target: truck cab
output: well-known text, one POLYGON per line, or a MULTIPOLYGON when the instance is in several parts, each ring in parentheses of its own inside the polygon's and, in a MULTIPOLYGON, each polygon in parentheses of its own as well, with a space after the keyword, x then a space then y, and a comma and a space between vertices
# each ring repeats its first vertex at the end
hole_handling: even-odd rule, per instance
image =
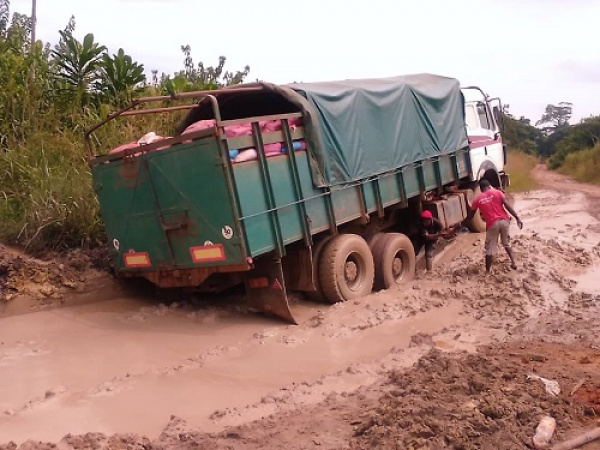
POLYGON ((502 106, 499 98, 490 98, 478 87, 472 86, 461 88, 465 101, 465 120, 469 144, 472 170, 472 180, 474 181, 485 178, 496 188, 502 188, 507 185, 508 179, 504 172, 506 161, 506 147, 503 141, 502 133, 503 129, 502 112, 502 106))

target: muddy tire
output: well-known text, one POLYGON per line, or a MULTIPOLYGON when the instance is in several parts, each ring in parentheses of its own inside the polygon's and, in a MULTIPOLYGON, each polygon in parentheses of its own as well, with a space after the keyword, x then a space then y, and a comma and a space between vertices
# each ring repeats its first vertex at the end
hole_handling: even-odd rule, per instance
POLYGON ((373 252, 375 247, 378 242, 383 238, 385 238, 386 234, 386 233, 381 232, 373 235, 366 239, 368 245, 371 250, 372 254, 373 252))
MULTIPOLYGON (((478 210, 470 221, 464 223, 470 231, 476 233, 482 233, 486 231, 486 225, 480 214, 480 211, 478 210)), ((478 185, 474 190, 473 188, 474 198, 475 198, 481 194, 481 191, 478 185)))
POLYGON ((319 261, 319 277, 320 287, 327 301, 333 303, 355 299, 368 295, 372 291, 374 279, 374 263, 370 248, 363 238, 354 234, 343 234, 332 239, 326 246, 319 261))
POLYGON ((416 260, 415 251, 412 243, 406 235, 398 233, 389 233, 379 240, 373 251, 375 266, 375 289, 388 289, 395 286, 399 286, 410 281, 414 278, 416 265, 416 260))

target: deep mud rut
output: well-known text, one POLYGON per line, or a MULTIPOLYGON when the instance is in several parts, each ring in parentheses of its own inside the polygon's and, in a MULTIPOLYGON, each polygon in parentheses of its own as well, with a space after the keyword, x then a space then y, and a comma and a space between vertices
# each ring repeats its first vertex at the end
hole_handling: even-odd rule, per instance
POLYGON ((513 228, 513 245, 520 268, 511 272, 504 254, 498 257, 493 276, 484 277, 482 236, 462 235, 435 258, 436 274, 419 276, 402 290, 380 291, 358 301, 328 307, 297 299, 294 306, 302 324, 291 326, 248 312, 238 297, 193 304, 162 304, 147 296, 124 291, 99 273, 90 261, 34 262, 4 250, 0 259, 1 312, 0 325, 0 442, 7 448, 83 448, 338 449, 420 449, 533 448, 531 439, 541 416, 548 414, 558 421, 553 443, 595 426, 600 409, 600 268, 600 208, 593 185, 583 188, 538 167, 536 177, 560 187, 560 191, 543 189, 518 196, 516 207, 526 225, 522 231, 513 228), (558 382, 561 392, 556 396, 547 393, 541 380, 527 377, 532 373, 558 382))

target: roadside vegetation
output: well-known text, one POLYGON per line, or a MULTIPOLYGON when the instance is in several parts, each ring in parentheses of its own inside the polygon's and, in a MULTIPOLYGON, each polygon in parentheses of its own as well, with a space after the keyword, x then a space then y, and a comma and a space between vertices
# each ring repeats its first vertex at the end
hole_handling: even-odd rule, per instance
POLYGON ((560 172, 573 178, 578 181, 591 183, 600 184, 600 142, 590 149, 577 151, 567 154, 562 164, 559 169, 560 172))
MULTIPOLYGON (((226 58, 222 56, 215 66, 205 67, 203 63, 194 64, 189 46, 182 46, 183 69, 173 75, 159 74, 155 71, 147 79, 144 65, 135 61, 121 48, 114 53, 96 41, 93 34, 86 34, 81 41, 75 37, 76 22, 72 16, 64 30, 57 33, 56 43, 31 42, 31 18, 18 13, 11 14, 9 0, 0 0, 0 123, 0 241, 21 246, 30 251, 58 250, 76 246, 93 246, 105 240, 83 144, 84 131, 110 114, 140 96, 168 95, 192 90, 213 89, 243 82, 249 71, 249 67, 233 72, 224 70, 226 58)), ((150 131, 167 133, 174 128, 176 118, 163 115, 149 115, 106 126, 96 134, 94 144, 104 152, 119 145, 136 140, 150 131)))
POLYGON ((508 159, 508 163, 505 170, 510 176, 510 185, 507 191, 513 193, 533 190, 537 188, 537 184, 531 174, 532 171, 538 163, 537 158, 520 150, 513 150, 509 152, 508 159))
MULTIPOLYGON (((570 125, 571 106, 567 103, 562 103, 557 106, 549 104, 542 118, 536 122, 536 126, 531 125, 530 120, 524 117, 517 119, 509 114, 505 113, 505 136, 508 149, 519 149, 526 154, 545 162, 550 169, 558 171, 573 178, 578 181, 600 184, 600 116, 594 116, 581 120, 578 124, 570 125)), ((512 161, 515 155, 508 159, 511 173, 511 181, 516 168, 514 163, 521 161, 521 156, 516 156, 516 161, 512 161)))

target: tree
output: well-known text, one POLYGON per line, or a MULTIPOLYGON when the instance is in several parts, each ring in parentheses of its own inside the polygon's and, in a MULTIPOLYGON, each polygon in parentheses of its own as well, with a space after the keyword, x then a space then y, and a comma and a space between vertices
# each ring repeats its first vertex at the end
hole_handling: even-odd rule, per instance
POLYGON ((144 72, 144 66, 137 63, 132 60, 131 56, 125 54, 124 50, 121 47, 116 55, 103 54, 100 69, 100 79, 97 86, 99 90, 117 105, 122 106, 127 103, 131 102, 134 93, 143 90, 142 84, 146 79, 144 72))
POLYGON ((31 46, 30 35, 31 21, 29 17, 18 13, 13 14, 9 24, 8 19, 10 14, 8 3, 0 1, 0 146, 5 149, 9 147, 11 143, 32 132, 32 128, 37 120, 47 109, 47 105, 44 95, 48 65, 48 55, 47 48, 40 45, 36 46, 31 46), (38 76, 32 73, 32 67, 38 67, 38 76))
POLYGON ((9 0, 0 0, 0 39, 5 37, 6 32, 8 28, 10 19, 10 4, 9 0))
POLYGON ((554 151, 549 161, 550 167, 555 169, 561 166, 569 154, 579 151, 591 149, 600 142, 600 115, 582 120, 579 124, 568 127, 564 127, 560 129, 561 133, 554 133, 546 139, 549 141, 557 135, 557 139, 552 140, 554 145, 553 149, 554 151))
POLYGON ((560 102, 558 105, 548 104, 545 111, 540 120, 536 122, 536 126, 548 129, 553 130, 559 127, 568 125, 572 114, 572 103, 566 102, 560 102))
POLYGON ((529 154, 536 155, 538 152, 538 143, 542 140, 543 136, 542 132, 536 128, 530 125, 530 121, 522 115, 520 119, 516 119, 509 115, 504 115, 504 136, 505 142, 508 148, 521 150, 529 154))
POLYGON ((75 94, 78 104, 83 106, 89 103, 93 88, 99 80, 100 76, 99 69, 103 52, 105 52, 106 47, 95 42, 93 34, 87 34, 81 42, 76 39, 70 30, 59 31, 61 38, 60 42, 52 52, 53 60, 56 67, 56 78, 63 84, 62 89, 75 94))
POLYGON ((199 90, 207 90, 218 89, 224 86, 239 84, 243 83, 250 70, 250 66, 245 66, 243 70, 234 72, 224 71, 226 60, 226 56, 220 56, 217 66, 205 67, 203 62, 198 63, 195 67, 191 54, 191 48, 189 45, 181 46, 181 50, 184 54, 184 70, 177 73, 172 77, 164 76, 161 82, 164 93, 171 95, 175 93, 199 90))

